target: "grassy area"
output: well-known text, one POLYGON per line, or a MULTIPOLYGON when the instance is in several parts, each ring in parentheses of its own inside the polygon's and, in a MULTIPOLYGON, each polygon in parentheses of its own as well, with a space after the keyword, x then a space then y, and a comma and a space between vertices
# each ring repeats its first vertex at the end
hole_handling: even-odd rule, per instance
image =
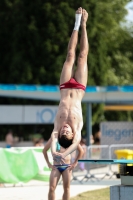
POLYGON ((86 192, 78 195, 78 196, 71 198, 69 199, 72 200, 110 200, 110 189, 108 188, 104 188, 106 189, 102 189, 91 191, 86 192))

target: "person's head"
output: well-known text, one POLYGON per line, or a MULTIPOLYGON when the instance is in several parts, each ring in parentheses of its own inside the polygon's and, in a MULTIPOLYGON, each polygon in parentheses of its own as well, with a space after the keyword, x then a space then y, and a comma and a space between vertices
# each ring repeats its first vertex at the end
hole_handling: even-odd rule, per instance
POLYGON ((36 141, 34 146, 40 146, 40 142, 38 141, 36 141))
POLYGON ((12 135, 13 135, 13 132, 10 128, 7 133, 7 134, 12 135))
POLYGON ((100 131, 96 132, 93 136, 94 142, 94 144, 99 144, 100 142, 101 136, 101 132, 100 131))
POLYGON ((67 124, 65 124, 61 129, 59 133, 58 140, 59 143, 62 147, 67 148, 72 144, 73 139, 74 135, 72 131, 72 128, 67 124))
POLYGON ((95 123, 97 124, 94 124, 92 128, 92 132, 94 143, 95 144, 99 144, 100 143, 101 135, 99 124, 95 123))
POLYGON ((80 143, 82 145, 86 145, 86 139, 82 137, 80 143))

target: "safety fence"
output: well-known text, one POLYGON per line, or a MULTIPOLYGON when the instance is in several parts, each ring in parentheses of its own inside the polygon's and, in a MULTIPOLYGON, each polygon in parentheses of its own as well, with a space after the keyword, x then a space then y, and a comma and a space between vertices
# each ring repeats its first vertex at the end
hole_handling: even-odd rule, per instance
MULTIPOLYGON (((49 169, 45 160, 42 152, 43 148, 41 147, 20 147, 14 148, 16 147, 8 149, 4 148, 0 148, 0 183, 11 183, 15 184, 18 183, 27 182, 34 179, 37 180, 45 181, 49 181, 49 178, 51 170, 49 169)), ((115 179, 118 172, 118 165, 91 163, 86 163, 82 162, 84 163, 78 163, 77 167, 73 170, 73 174, 72 181, 77 180, 81 183, 88 180, 93 181, 100 181, 101 179, 108 178, 112 178, 114 175, 115 179)), ((114 144, 110 145, 92 145, 88 147, 86 147, 86 154, 85 154, 83 159, 116 159, 117 157, 115 150, 122 149, 126 149, 133 150, 133 144, 114 144)), ((53 160, 52 158, 51 151, 48 151, 48 156, 50 160, 51 164, 53 160)), ((72 161, 73 161, 76 154, 72 154, 72 161)))
MULTIPOLYGON (((94 181, 99 181, 102 179, 107 178, 111 179, 112 177, 117 178, 119 178, 119 168, 118 164, 110 164, 88 163, 84 163, 84 169, 82 168, 81 170, 81 163, 79 163, 77 169, 76 167, 73 171, 73 179, 71 180, 77 180, 81 183, 84 181, 89 181, 87 180, 94 181)), ((116 152, 116 150, 133 150, 133 144, 113 144, 111 145, 92 145, 88 147, 86 147, 86 157, 85 155, 84 159, 98 159, 118 159, 116 152)), ((124 156, 126 155, 121 155, 123 156, 118 158, 121 159, 126 159, 128 158, 124 156)), ((133 158, 133 157, 131 158, 132 160, 133 158)))
MULTIPOLYGON (((33 179, 35 180, 48 181, 49 181, 50 171, 50 170, 47 165, 42 152, 43 147, 22 147, 20 148, 10 148, 8 149, 4 148, 0 148, 0 183, 11 183, 15 184, 20 183, 25 183, 33 179)), ((48 151, 48 156, 50 161, 52 162, 52 158, 51 153, 52 152, 48 151)))

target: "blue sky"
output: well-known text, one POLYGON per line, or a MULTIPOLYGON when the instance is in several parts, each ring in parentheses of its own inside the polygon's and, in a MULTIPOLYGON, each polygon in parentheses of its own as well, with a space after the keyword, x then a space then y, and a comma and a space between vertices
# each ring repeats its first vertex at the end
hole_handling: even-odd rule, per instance
POLYGON ((128 22, 133 22, 133 0, 129 3, 128 3, 126 7, 128 11, 128 13, 126 17, 126 20, 130 21, 128 22))

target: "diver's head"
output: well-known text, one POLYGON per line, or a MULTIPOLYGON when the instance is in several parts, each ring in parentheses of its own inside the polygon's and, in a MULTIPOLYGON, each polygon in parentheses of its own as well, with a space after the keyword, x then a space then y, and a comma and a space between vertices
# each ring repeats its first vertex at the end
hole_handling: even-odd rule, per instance
POLYGON ((63 125, 63 126, 60 131, 58 138, 59 143, 62 147, 67 148, 72 144, 73 139, 74 135, 72 131, 72 128, 67 124, 63 125))

